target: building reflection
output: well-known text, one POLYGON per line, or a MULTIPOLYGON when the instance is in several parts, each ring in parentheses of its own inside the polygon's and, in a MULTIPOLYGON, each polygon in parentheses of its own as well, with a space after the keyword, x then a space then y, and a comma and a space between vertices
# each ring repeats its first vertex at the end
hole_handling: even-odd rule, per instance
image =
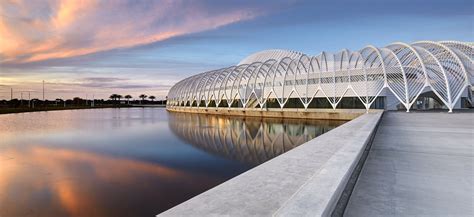
POLYGON ((248 117, 241 118, 211 115, 199 115, 187 113, 169 113, 170 122, 168 122, 171 130, 179 137, 188 143, 198 148, 217 155, 230 159, 253 165, 258 165, 316 137, 344 123, 343 121, 316 120, 265 119, 248 117))

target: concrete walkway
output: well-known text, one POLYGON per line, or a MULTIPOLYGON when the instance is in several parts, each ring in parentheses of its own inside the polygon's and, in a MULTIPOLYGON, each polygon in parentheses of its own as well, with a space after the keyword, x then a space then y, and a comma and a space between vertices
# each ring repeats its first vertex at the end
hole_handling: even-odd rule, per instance
POLYGON ((474 160, 473 156, 474 132, 474 113, 419 113, 385 112, 376 135, 371 149, 345 211, 345 216, 474 216, 473 168, 474 160))

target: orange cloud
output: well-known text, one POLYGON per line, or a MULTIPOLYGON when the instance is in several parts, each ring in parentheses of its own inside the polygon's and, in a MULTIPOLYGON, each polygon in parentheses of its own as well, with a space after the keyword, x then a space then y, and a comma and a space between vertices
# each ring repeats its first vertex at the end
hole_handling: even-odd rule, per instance
POLYGON ((239 8, 215 8, 211 5, 204 5, 196 2, 168 1, 150 1, 145 4, 129 0, 113 1, 81 0, 46 0, 42 2, 19 0, 13 1, 0 1, 0 12, 2 16, 0 20, 0 62, 9 63, 19 63, 39 61, 51 59, 72 57, 82 55, 119 48, 123 48, 147 44, 182 35, 211 29, 252 18, 258 15, 255 9, 239 8))
POLYGON ((22 149, 9 148, 3 149, 0 155, 0 216, 13 216, 26 215, 28 210, 36 210, 38 216, 47 216, 62 212, 61 208, 70 216, 116 216, 120 211, 124 211, 124 207, 109 208, 128 202, 121 200, 117 202, 116 197, 128 196, 138 198, 144 195, 154 195, 165 200, 170 199, 159 195, 166 193, 166 186, 159 183, 147 188, 142 188, 144 181, 149 179, 160 180, 168 183, 179 182, 186 180, 192 180, 198 183, 214 183, 218 180, 204 175, 195 174, 156 163, 98 154, 90 152, 65 149, 44 147, 39 145, 32 147, 27 146, 22 149), (51 199, 46 201, 35 200, 33 196, 46 191, 51 195, 51 199), (110 182, 112 186, 104 190, 103 186, 108 186, 110 182), (124 191, 114 191, 120 188, 126 189, 124 191), (125 191, 127 195, 123 195, 125 191))
POLYGON ((96 2, 97 3, 95 0, 63 0, 59 2, 59 8, 57 12, 55 17, 53 19, 53 23, 56 28, 64 28, 72 24, 77 18, 85 13, 87 13, 97 6, 96 2))

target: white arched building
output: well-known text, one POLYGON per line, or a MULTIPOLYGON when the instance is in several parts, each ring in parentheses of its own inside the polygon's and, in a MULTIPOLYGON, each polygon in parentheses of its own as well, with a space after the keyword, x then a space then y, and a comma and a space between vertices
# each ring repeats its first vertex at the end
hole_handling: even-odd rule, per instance
POLYGON ((437 42, 429 41, 422 41, 410 44, 397 42, 381 48, 371 46, 352 52, 346 49, 333 54, 325 52, 315 56, 309 56, 299 52, 282 50, 267 50, 253 54, 243 60, 238 65, 197 74, 180 81, 171 88, 168 95, 167 108, 194 108, 199 107, 212 108, 225 108, 238 107, 250 109, 262 109, 271 107, 286 108, 314 108, 329 107, 334 109, 341 108, 363 108, 404 109, 437 107, 449 109, 460 108, 462 104, 472 105, 472 85, 474 81, 474 43, 468 42, 444 41, 437 42))

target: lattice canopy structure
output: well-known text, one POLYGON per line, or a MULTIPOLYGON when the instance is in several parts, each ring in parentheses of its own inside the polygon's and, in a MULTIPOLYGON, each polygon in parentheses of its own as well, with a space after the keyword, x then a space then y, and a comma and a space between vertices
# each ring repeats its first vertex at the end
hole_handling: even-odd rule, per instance
POLYGON ((290 99, 299 99, 305 110, 315 98, 325 98, 334 110, 344 97, 352 96, 357 98, 364 106, 368 110, 377 98, 385 92, 389 91, 408 111, 422 93, 431 90, 451 112, 466 90, 470 95, 474 77, 474 43, 470 42, 444 41, 437 42, 429 41, 421 41, 410 44, 398 42, 379 48, 370 45, 358 51, 352 52, 346 49, 336 53, 323 52, 315 56, 309 56, 300 52, 281 50, 269 50, 258 52, 244 59, 237 65, 198 74, 187 78, 174 85, 169 91, 167 107, 206 107, 235 107, 264 109, 266 104, 270 101, 284 108, 290 99))

